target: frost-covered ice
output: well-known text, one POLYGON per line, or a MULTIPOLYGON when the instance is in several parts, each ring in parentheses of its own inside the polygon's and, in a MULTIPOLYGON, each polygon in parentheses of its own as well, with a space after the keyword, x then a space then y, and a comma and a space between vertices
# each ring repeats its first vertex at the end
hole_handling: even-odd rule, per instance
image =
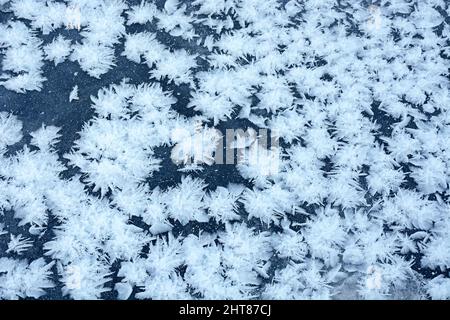
POLYGON ((348 1, 344 0, 157 0, 153 1, 91 0, 0 0, 0 298, 152 299, 450 299, 450 77, 450 4, 445 0, 348 1), (45 97, 62 105, 45 105, 45 97))

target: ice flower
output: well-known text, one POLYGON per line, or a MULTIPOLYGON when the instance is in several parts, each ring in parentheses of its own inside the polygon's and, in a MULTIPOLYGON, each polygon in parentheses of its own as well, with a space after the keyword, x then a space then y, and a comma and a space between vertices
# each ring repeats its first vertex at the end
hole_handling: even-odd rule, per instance
POLYGON ((16 260, 2 257, 4 258, 0 258, 0 298, 5 299, 12 299, 14 300, 27 297, 38 298, 45 294, 45 289, 53 287, 54 283, 50 280, 52 273, 50 270, 54 264, 53 262, 47 264, 43 258, 40 258, 30 262, 29 264, 27 260, 16 260))
POLYGON ((228 188, 218 186, 216 190, 208 193, 204 198, 204 203, 207 208, 208 214, 215 218, 219 222, 226 222, 232 220, 238 220, 241 218, 238 214, 238 205, 237 201, 242 193, 243 189, 241 186, 235 185, 229 185, 228 188))
POLYGON ((49 60, 54 62, 55 66, 65 61, 72 51, 71 46, 71 41, 66 39, 61 35, 57 36, 59 37, 54 38, 52 42, 44 46, 43 50, 45 54, 45 60, 49 60))
POLYGON ((52 126, 46 126, 42 125, 42 127, 36 131, 32 133, 31 132, 32 139, 31 144, 36 146, 40 149, 44 151, 46 151, 52 148, 55 144, 59 142, 59 138, 62 136, 59 134, 60 128, 52 126))
POLYGON ((77 61, 80 65, 81 68, 91 76, 95 78, 99 78, 114 66, 115 66, 115 62, 114 49, 108 46, 102 45, 97 44, 93 42, 86 41, 81 44, 77 43, 78 44, 73 45, 73 51, 70 57, 70 61, 77 61))
POLYGON ((325 265, 333 267, 338 263, 339 255, 345 242, 347 235, 344 229, 342 219, 340 218, 337 209, 326 208, 317 212, 317 216, 306 222, 306 229, 303 234, 310 250, 312 256, 318 258, 322 259, 325 265))
POLYGON ((171 81, 178 85, 182 83, 191 83, 193 79, 191 70, 197 66, 196 60, 196 56, 188 54, 187 50, 181 49, 183 50, 177 50, 173 52, 168 52, 161 60, 157 62, 155 69, 150 72, 152 77, 158 79, 162 79, 166 77, 171 81))
POLYGON ((165 194, 165 203, 170 217, 177 220, 182 224, 185 225, 190 221, 207 222, 209 219, 204 210, 206 205, 202 202, 205 195, 204 189, 208 186, 201 179, 193 178, 189 176, 182 177, 181 182, 174 188, 169 189, 165 194))
POLYGON ((17 236, 15 236, 11 234, 10 237, 10 241, 8 244, 8 248, 6 251, 6 253, 14 252, 20 255, 21 254, 29 249, 32 245, 33 241, 24 237, 20 234, 17 236))
MULTIPOLYGON (((137 63, 141 63, 142 59, 142 56, 152 56, 152 53, 154 53, 155 49, 152 45, 160 45, 153 34, 146 32, 142 32, 140 33, 127 34, 124 47, 124 51, 122 55, 127 57, 130 60, 137 63)), ((152 57, 153 61, 159 61, 161 58, 152 57)))
POLYGON ((155 4, 150 2, 145 1, 141 1, 139 5, 131 6, 129 11, 128 9, 127 13, 128 17, 127 22, 128 25, 135 24, 144 24, 152 21, 158 10, 155 4))
POLYGON ((22 123, 15 115, 9 114, 5 112, 0 112, 0 151, 7 146, 12 145, 17 142, 19 142, 22 138, 22 123))

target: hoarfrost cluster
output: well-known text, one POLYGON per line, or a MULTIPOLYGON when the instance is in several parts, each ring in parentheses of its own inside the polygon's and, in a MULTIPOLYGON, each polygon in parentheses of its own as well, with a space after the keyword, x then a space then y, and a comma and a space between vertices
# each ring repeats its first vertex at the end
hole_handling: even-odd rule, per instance
POLYGON ((82 299, 450 299, 450 97, 449 93, 450 27, 450 4, 444 0, 351 1, 347 0, 210 0, 180 1, 66 0, 0 0, 0 299, 68 297, 82 299), (49 71, 74 65, 94 83, 120 71, 120 77, 89 96, 82 82, 71 86, 67 92, 57 92, 78 111, 88 109, 92 112, 76 133, 69 151, 62 151, 67 123, 48 122, 32 130, 20 113, 10 111, 11 97, 44 94, 51 80, 49 71), (247 133, 222 146, 226 128, 241 129, 247 133), (280 141, 277 145, 259 143, 262 129, 280 141), (236 163, 216 163, 231 150, 240 160, 236 163), (144 78, 134 75, 134 65, 147 70, 144 78), (117 70, 125 60, 131 72, 117 70))

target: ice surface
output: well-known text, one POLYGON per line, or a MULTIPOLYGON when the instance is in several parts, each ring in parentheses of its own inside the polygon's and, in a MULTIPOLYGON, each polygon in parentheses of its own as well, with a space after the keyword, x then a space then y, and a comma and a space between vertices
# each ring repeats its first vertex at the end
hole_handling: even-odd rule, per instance
POLYGON ((142 1, 103 0, 81 1, 0 0, 0 299, 37 298, 114 299, 450 299, 450 184, 449 3, 443 0, 353 1, 248 0, 142 1))

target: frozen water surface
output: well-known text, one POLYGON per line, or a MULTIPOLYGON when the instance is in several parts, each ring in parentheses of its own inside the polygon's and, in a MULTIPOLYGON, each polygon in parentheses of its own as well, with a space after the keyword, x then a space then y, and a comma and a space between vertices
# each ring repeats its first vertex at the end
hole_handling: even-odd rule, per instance
POLYGON ((449 3, 444 0, 355 1, 239 0, 83 1, 0 0, 0 298, 79 299, 450 299, 450 209, 448 193, 450 180, 449 3))

